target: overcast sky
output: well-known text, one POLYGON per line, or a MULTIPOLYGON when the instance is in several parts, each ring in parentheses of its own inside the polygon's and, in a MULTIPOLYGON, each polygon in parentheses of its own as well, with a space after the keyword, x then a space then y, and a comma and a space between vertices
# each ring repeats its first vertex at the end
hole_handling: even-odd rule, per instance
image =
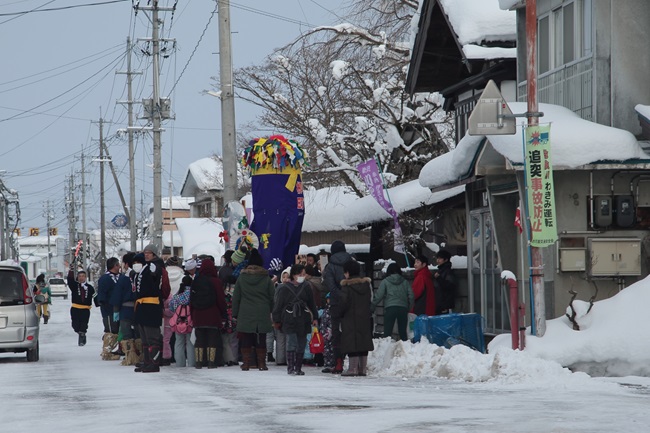
MULTIPOLYGON (((149 22, 143 11, 135 15, 130 1, 110 0, 5 0, 0 3, 0 35, 3 57, 0 67, 0 167, 5 185, 19 191, 23 233, 31 227, 45 228, 44 210, 47 199, 55 212, 53 223, 62 235, 68 232, 64 188, 66 177, 74 172, 76 184, 80 185, 80 155, 83 147, 87 155, 98 156, 99 118, 106 120, 104 132, 128 204, 128 170, 126 137, 116 137, 117 130, 127 125, 126 108, 115 101, 126 100, 126 76, 114 73, 126 70, 125 52, 127 35, 135 40, 152 36, 149 22)), ((174 194, 179 193, 189 163, 220 151, 220 104, 218 99, 201 94, 212 87, 210 77, 218 75, 218 15, 210 17, 217 3, 211 0, 178 1, 176 13, 160 13, 164 20, 161 37, 177 39, 177 49, 161 63, 161 96, 171 96, 176 120, 164 122, 165 131, 162 136, 163 194, 168 194, 168 179, 173 180, 174 194)), ((231 3, 231 29, 233 33, 233 61, 236 68, 259 63, 267 56, 313 26, 347 21, 341 14, 343 0, 236 0, 231 3)), ((136 142, 136 186, 138 208, 142 200, 145 206, 152 201, 151 137, 143 137, 136 142)), ((134 78, 134 101, 152 96, 151 57, 141 54, 147 48, 141 41, 132 57, 132 68, 144 74, 134 78)), ((86 159, 86 181, 87 223, 90 228, 99 226, 99 163, 86 159)), ((115 185, 106 166, 106 221, 122 211, 115 185)), ((241 101, 236 100, 236 122, 240 125, 254 120, 257 110, 241 101)), ((174 0, 160 0, 160 6, 173 6, 174 0)))

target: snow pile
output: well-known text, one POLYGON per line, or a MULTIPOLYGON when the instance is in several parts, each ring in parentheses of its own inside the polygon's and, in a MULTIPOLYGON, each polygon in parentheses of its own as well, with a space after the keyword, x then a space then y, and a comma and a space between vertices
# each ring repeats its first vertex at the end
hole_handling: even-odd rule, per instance
POLYGON ((471 382, 497 382, 505 384, 516 384, 521 383, 547 386, 551 383, 557 383, 563 386, 573 383, 587 383, 591 379, 585 373, 574 373, 555 362, 538 358, 527 353, 505 349, 495 350, 495 353, 483 354, 460 344, 448 349, 427 342, 413 343, 399 341, 395 342, 388 338, 374 340, 375 350, 369 353, 368 362, 368 371, 372 376, 413 378, 424 377, 434 377, 471 382))
MULTIPOLYGON (((541 338, 527 335, 525 352, 531 356, 554 361, 575 371, 582 371, 595 376, 626 376, 631 375, 650 376, 650 323, 647 319, 647 307, 650 303, 650 278, 646 278, 626 288, 613 297, 595 303, 589 313, 585 314, 587 305, 583 303, 576 304, 577 315, 581 330, 575 330, 566 316, 547 321, 546 334, 541 338)), ((510 335, 504 334, 496 337, 489 345, 489 352, 504 347, 510 347, 510 335)))

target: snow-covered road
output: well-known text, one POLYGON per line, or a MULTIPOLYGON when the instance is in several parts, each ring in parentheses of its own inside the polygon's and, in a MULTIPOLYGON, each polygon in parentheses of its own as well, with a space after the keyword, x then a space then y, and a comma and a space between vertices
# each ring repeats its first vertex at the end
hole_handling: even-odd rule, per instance
POLYGON ((24 355, 0 354, 0 424, 3 432, 87 433, 208 431, 229 432, 500 432, 579 433, 642 432, 650 430, 650 380, 644 378, 568 380, 564 385, 561 377, 546 383, 521 381, 464 382, 434 377, 387 377, 345 378, 320 373, 320 368, 307 367, 304 377, 287 376, 285 368, 272 364, 267 372, 254 371, 244 372, 235 367, 196 370, 165 367, 157 374, 134 373, 131 367, 121 367, 119 361, 100 361, 102 331, 98 308, 92 311, 87 346, 78 348, 76 336, 69 325, 69 301, 54 299, 50 324, 41 326, 40 362, 27 364, 24 355), (616 382, 629 382, 630 386, 621 386, 616 382))

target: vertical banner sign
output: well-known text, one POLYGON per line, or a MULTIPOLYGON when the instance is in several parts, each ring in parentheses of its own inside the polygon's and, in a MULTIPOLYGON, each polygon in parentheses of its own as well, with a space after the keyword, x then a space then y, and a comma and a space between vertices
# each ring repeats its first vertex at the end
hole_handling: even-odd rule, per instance
POLYGON ((531 247, 545 247, 551 245, 557 241, 557 225, 554 196, 553 172, 551 162, 550 125, 542 125, 540 126, 530 126, 526 128, 526 135, 525 158, 527 174, 527 180, 528 216, 530 221, 531 235, 531 247))
POLYGON ((385 198, 384 193, 383 184, 376 161, 373 158, 358 165, 357 168, 368 189, 377 202, 391 215, 394 221, 394 250, 401 253, 405 252, 404 245, 402 239, 402 232, 398 220, 398 215, 397 213, 389 201, 385 198))

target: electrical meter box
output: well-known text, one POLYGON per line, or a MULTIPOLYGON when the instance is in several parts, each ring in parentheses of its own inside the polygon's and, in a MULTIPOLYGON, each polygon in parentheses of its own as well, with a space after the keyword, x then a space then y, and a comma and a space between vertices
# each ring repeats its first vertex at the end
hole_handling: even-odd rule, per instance
POLYGON ((616 214, 616 224, 620 227, 629 227, 635 224, 636 217, 636 213, 635 211, 633 197, 628 195, 623 196, 615 196, 616 214))
POLYGON ((594 202, 594 222, 596 226, 601 227, 606 227, 612 225, 613 219, 612 198, 609 196, 596 196, 594 202))
POLYGON ((590 242, 591 276, 636 276, 641 275, 641 239, 614 238, 591 238, 590 242))

